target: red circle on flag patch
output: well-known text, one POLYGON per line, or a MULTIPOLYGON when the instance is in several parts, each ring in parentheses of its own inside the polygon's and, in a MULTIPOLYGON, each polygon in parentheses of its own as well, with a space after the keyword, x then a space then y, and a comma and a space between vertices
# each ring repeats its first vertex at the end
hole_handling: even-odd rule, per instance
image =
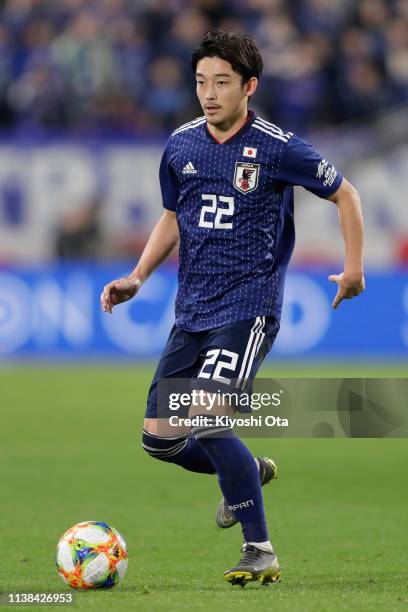
POLYGON ((248 151, 249 156, 250 155, 254 154, 253 153, 253 152, 250 148, 248 151))

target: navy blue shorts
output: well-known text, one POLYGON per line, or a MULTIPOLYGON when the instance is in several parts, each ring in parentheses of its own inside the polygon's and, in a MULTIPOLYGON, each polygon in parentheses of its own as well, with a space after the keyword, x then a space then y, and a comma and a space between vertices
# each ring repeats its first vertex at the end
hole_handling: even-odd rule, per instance
POLYGON ((263 360, 271 348, 279 329, 279 323, 273 316, 261 316, 251 319, 232 323, 210 330, 199 332, 189 332, 178 328, 174 325, 171 331, 150 387, 147 404, 146 418, 158 418, 158 381, 165 379, 188 379, 205 383, 216 381, 228 386, 232 385, 249 393, 254 379, 263 360))

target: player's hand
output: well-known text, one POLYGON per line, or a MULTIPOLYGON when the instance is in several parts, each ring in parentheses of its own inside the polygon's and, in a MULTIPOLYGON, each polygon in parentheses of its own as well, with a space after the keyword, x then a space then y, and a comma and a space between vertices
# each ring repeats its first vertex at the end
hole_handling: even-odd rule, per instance
POLYGON ((365 288, 365 280, 363 275, 351 276, 343 272, 337 275, 331 275, 327 278, 332 282, 337 283, 338 287, 337 293, 332 304, 332 308, 335 310, 344 299, 351 299, 359 295, 365 288))
POLYGON ((124 277, 124 278, 113 280, 104 287, 100 297, 101 307, 103 311, 112 313, 114 306, 129 300, 134 297, 140 288, 142 282, 138 279, 129 277, 124 277))

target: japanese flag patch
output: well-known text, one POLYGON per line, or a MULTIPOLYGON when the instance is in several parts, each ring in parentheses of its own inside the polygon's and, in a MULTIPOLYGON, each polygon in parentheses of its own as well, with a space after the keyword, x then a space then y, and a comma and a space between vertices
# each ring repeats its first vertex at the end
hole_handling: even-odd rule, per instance
POLYGON ((256 157, 257 152, 257 148, 251 147, 244 147, 242 156, 249 157, 255 159, 256 157))

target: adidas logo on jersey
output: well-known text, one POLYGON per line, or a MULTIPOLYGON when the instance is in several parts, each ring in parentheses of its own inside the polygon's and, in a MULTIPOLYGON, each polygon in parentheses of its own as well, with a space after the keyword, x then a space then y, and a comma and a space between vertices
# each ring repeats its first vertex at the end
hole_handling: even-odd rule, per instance
POLYGON ((197 172, 197 171, 194 167, 191 161, 189 161, 184 167, 182 171, 183 174, 196 174, 197 172))

